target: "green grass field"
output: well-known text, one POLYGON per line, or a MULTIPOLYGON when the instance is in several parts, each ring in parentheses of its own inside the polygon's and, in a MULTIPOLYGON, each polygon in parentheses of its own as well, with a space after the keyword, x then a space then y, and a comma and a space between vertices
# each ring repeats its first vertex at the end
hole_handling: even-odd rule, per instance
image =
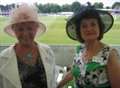
MULTIPOLYGON (((43 16, 39 19, 41 19, 43 23, 45 23, 47 27, 47 31, 44 35, 40 36, 39 36, 35 39, 39 42, 47 43, 48 44, 77 44, 79 43, 68 38, 67 34, 66 36, 65 26, 66 20, 65 22, 66 17, 62 16, 43 16)), ((105 35, 103 39, 101 40, 108 44, 120 44, 120 39, 119 41, 120 35, 120 15, 119 18, 118 16, 116 20, 115 18, 115 22, 114 25, 111 30, 107 33, 105 35)), ((4 33, 3 29, 5 25, 6 25, 9 20, 9 18, 7 17, 0 17, 0 44, 11 44, 15 42, 16 40, 16 39, 4 33)))

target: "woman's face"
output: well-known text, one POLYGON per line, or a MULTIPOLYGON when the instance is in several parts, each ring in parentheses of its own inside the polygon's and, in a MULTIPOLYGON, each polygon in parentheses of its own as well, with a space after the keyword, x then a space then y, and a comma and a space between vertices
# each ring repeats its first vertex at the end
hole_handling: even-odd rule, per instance
POLYGON ((100 32, 99 29, 100 31, 99 26, 97 19, 93 18, 87 18, 89 19, 84 19, 81 21, 80 30, 81 36, 86 43, 86 41, 97 40, 98 36, 99 37, 100 32))
POLYGON ((14 24, 12 27, 12 28, 19 42, 19 43, 23 44, 27 45, 25 44, 29 44, 33 43, 35 37, 38 27, 38 23, 32 22, 25 22, 23 23, 14 24))

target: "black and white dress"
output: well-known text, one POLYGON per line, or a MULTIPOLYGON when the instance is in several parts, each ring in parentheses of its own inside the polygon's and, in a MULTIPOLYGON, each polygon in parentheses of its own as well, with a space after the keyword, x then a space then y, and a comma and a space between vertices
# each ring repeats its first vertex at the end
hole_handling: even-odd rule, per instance
POLYGON ((111 88, 110 85, 110 83, 108 79, 106 67, 108 60, 109 54, 111 50, 112 49, 108 46, 106 46, 95 56, 92 57, 94 58, 90 59, 92 60, 86 63, 87 62, 83 61, 82 55, 84 50, 82 50, 75 56, 73 64, 73 70, 76 65, 78 69, 79 67, 80 72, 79 70, 79 74, 76 78, 75 76, 75 81, 77 88, 111 88))

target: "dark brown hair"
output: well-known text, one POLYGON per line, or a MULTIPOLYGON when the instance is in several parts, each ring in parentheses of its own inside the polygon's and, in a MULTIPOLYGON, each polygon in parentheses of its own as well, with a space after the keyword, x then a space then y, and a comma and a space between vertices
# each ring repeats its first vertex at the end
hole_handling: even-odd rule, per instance
POLYGON ((84 41, 82 37, 81 38, 80 27, 81 21, 84 19, 94 18, 97 19, 99 27, 100 33, 98 39, 99 40, 101 40, 103 37, 105 26, 101 19, 99 14, 97 10, 92 9, 88 9, 86 10, 81 13, 80 14, 79 18, 75 21, 76 29, 77 38, 79 42, 84 43, 84 41))

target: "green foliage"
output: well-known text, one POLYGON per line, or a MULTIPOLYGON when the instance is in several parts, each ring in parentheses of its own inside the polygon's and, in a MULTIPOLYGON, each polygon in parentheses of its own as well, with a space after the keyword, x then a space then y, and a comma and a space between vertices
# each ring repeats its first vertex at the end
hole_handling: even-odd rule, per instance
POLYGON ((73 2, 71 6, 72 11, 75 13, 79 11, 80 11, 81 5, 78 1, 74 2, 73 2))
POLYGON ((104 4, 100 2, 101 3, 96 2, 95 4, 94 2, 94 7, 97 8, 103 8, 104 4))
POLYGON ((120 8, 120 2, 115 2, 112 6, 113 10, 115 8, 120 8))
POLYGON ((71 10, 71 5, 67 4, 63 5, 62 4, 61 11, 66 12, 70 12, 71 10))

